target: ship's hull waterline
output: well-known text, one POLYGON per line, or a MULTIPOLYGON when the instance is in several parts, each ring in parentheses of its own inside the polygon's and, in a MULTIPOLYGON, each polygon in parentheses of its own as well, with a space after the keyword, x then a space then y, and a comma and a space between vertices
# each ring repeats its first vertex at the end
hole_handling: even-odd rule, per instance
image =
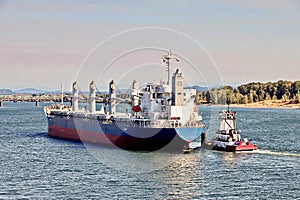
POLYGON ((96 119, 89 119, 78 117, 55 116, 48 116, 48 135, 52 137, 98 144, 114 147, 127 150, 140 151, 147 151, 168 150, 166 151, 181 150, 187 147, 190 142, 196 139, 200 136, 204 129, 200 127, 186 128, 166 128, 134 127, 126 124, 108 123, 103 123, 96 119))

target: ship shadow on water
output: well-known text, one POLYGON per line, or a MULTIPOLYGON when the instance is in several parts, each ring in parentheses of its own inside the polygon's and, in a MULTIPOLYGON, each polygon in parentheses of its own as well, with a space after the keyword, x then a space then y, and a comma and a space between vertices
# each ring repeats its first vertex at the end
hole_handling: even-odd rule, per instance
POLYGON ((49 137, 47 132, 20 132, 22 133, 18 132, 17 133, 13 132, 9 132, 11 133, 6 133, 6 134, 18 137, 21 138, 19 137, 27 138, 25 137, 34 138, 42 138, 49 137))
POLYGON ((39 132, 35 133, 21 133, 19 134, 25 137, 36 138, 44 137, 48 137, 48 133, 46 132, 39 132))
POLYGON ((71 145, 73 149, 74 148, 86 148, 83 142, 74 140, 68 140, 64 139, 56 138, 49 136, 47 132, 33 132, 25 133, 27 132, 24 132, 20 133, 11 133, 9 134, 16 136, 14 137, 23 138, 30 138, 30 140, 36 139, 47 140, 54 143, 69 146, 71 145))

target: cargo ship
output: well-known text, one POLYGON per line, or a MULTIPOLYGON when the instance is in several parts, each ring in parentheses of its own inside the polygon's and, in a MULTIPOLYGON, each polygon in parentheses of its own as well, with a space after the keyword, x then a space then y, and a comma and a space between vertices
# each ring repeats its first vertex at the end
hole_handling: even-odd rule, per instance
POLYGON ((236 112, 233 111, 229 109, 229 105, 228 103, 228 108, 227 110, 223 110, 219 113, 220 125, 220 130, 219 130, 215 133, 215 137, 213 138, 211 142, 208 142, 203 145, 203 147, 215 150, 222 151, 233 152, 250 151, 254 151, 258 149, 258 147, 256 144, 252 144, 247 138, 242 138, 240 132, 241 134, 241 131, 236 129, 236 112))
POLYGON ((197 105, 195 104, 196 90, 184 88, 184 81, 183 76, 179 69, 174 72, 170 84, 170 61, 178 58, 170 51, 162 57, 167 66, 168 75, 166 84, 162 82, 145 84, 145 87, 139 88, 139 84, 137 80, 133 80, 130 96, 130 109, 126 109, 126 112, 117 112, 116 105, 123 101, 116 96, 116 86, 113 80, 109 83, 108 102, 108 107, 102 105, 100 109, 96 111, 96 86, 93 80, 90 84, 89 101, 89 108, 85 109, 79 108, 79 96, 78 85, 76 81, 72 84, 72 106, 67 106, 62 104, 43 107, 47 117, 48 123, 48 135, 52 137, 94 143, 134 151, 181 150, 189 145, 193 141, 199 138, 204 129, 201 113, 199 114, 197 105))

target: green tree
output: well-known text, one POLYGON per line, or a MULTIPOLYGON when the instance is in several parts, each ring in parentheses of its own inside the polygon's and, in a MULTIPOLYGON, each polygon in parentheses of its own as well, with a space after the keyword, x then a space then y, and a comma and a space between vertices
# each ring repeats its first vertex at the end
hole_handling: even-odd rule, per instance
POLYGON ((298 103, 296 104, 300 103, 300 93, 298 93, 295 97, 295 103, 298 103))
POLYGON ((242 104, 247 104, 248 102, 248 96, 246 95, 244 95, 242 99, 242 104))
POLYGON ((237 89, 239 92, 240 93, 243 95, 248 95, 247 85, 240 85, 242 86, 238 86, 237 89))
POLYGON ((267 93, 265 97, 265 100, 271 100, 271 97, 269 93, 267 93))
POLYGON ((276 82, 259 83, 261 82, 252 82, 247 84, 243 84, 239 86, 235 89, 230 86, 223 86, 219 88, 214 88, 206 92, 202 93, 202 99, 206 100, 207 102, 211 102, 215 104, 219 103, 220 104, 225 104, 228 98, 232 103, 252 103, 260 101, 268 100, 272 99, 273 100, 277 100, 277 99, 286 101, 293 100, 294 103, 300 92, 300 81, 293 81, 295 82, 280 80, 276 82))
POLYGON ((218 96, 217 91, 213 90, 212 92, 211 90, 211 96, 212 104, 218 104, 218 96))
POLYGON ((285 102, 288 100, 288 96, 285 94, 283 94, 281 100, 285 102))
POLYGON ((252 89, 248 95, 248 103, 253 103, 254 101, 253 92, 252 89))
POLYGON ((238 92, 236 93, 235 94, 236 103, 238 104, 242 104, 243 102, 243 95, 238 92))
POLYGON ((291 86, 290 90, 291 96, 291 98, 293 98, 297 96, 298 93, 299 95, 300 91, 300 81, 296 81, 292 83, 291 86))
POLYGON ((266 93, 263 89, 262 87, 258 89, 260 90, 257 91, 258 100, 257 98, 258 101, 263 101, 265 98, 265 93, 266 93))
POLYGON ((210 103, 212 100, 210 91, 207 91, 205 95, 205 97, 206 101, 210 103))

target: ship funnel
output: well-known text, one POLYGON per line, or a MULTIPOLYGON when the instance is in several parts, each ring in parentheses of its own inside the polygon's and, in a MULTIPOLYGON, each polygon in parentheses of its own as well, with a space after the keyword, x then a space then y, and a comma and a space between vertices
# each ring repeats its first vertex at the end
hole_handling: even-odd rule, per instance
POLYGON ((132 97, 131 95, 132 99, 132 106, 137 106, 139 103, 139 94, 138 83, 135 79, 133 82, 133 88, 132 86, 133 91, 132 92, 132 97))
POLYGON ((79 101, 78 96, 78 85, 76 81, 73 83, 72 90, 73 91, 72 98, 72 111, 78 111, 78 99, 79 101))
POLYGON ((182 106, 184 101, 184 95, 183 84, 183 80, 182 73, 179 72, 179 70, 178 68, 174 74, 173 73, 172 80, 172 105, 178 106, 182 106))
POLYGON ((95 113, 96 109, 96 87, 94 82, 93 80, 90 84, 90 92, 89 96, 90 94, 89 103, 90 104, 89 107, 90 109, 88 110, 92 113, 95 113))
POLYGON ((116 100, 115 85, 113 79, 109 84, 109 110, 110 114, 115 114, 116 112, 116 100))

